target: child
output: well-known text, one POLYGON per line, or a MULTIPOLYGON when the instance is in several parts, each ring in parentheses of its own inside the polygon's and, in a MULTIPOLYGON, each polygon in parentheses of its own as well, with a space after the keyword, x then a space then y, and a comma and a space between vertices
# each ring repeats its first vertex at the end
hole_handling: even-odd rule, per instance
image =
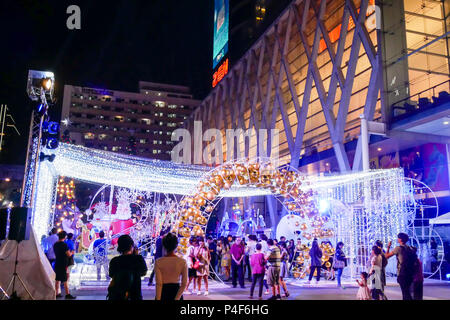
POLYGON ((357 299, 360 300, 371 300, 371 296, 367 285, 368 273, 366 272, 361 272, 361 280, 356 280, 359 286, 359 289, 357 293, 357 299))

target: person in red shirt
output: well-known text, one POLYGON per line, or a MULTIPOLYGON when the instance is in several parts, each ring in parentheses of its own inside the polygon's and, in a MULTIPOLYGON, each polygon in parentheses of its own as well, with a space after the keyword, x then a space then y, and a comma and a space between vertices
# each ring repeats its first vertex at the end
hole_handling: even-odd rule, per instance
POLYGON ((252 282, 250 293, 250 299, 252 299, 256 283, 259 283, 259 299, 261 300, 262 298, 263 286, 265 270, 265 266, 266 262, 264 253, 261 252, 262 246, 260 243, 257 243, 255 249, 256 247, 256 252, 250 256, 250 263, 253 277, 252 282))
POLYGON ((243 245, 241 237, 237 236, 230 250, 232 259, 232 282, 233 288, 237 288, 237 281, 239 278, 239 283, 241 288, 245 288, 244 283, 244 277, 243 260, 245 256, 245 246, 243 245))

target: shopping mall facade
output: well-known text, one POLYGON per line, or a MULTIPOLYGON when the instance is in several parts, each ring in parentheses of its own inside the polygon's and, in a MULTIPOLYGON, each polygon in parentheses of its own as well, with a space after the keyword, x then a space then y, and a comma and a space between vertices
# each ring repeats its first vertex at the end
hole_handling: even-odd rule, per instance
MULTIPOLYGON (((406 176, 422 181, 432 189, 441 204, 441 214, 450 211, 449 200, 450 108, 449 54, 450 6, 449 1, 425 0, 393 0, 380 2, 372 0, 298 0, 292 2, 244 55, 241 59, 232 65, 227 75, 214 88, 193 113, 186 124, 186 128, 193 133, 195 121, 201 121, 203 132, 212 128, 219 129, 224 137, 226 129, 279 129, 278 146, 269 145, 269 150, 278 147, 280 164, 289 164, 308 174, 356 171, 362 170, 361 114, 368 120, 383 124, 377 134, 370 134, 369 156, 371 169, 403 167, 406 176)), ((242 156, 251 157, 260 156, 257 135, 247 140, 240 136, 237 145, 241 149, 222 147, 224 161, 242 156)))

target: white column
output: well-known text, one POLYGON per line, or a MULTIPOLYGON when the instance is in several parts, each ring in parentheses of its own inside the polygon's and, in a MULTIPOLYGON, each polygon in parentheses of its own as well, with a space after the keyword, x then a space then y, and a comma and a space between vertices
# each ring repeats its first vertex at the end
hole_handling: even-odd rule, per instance
POLYGON ((361 137, 362 149, 361 147, 362 157, 363 171, 369 171, 370 169, 369 156, 369 137, 367 120, 363 114, 360 115, 361 123, 361 137))

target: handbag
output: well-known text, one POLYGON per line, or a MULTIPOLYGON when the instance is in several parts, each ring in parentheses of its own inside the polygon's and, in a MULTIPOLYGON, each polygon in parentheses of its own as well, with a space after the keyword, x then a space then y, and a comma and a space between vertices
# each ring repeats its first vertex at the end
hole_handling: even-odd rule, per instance
POLYGON ((200 267, 200 262, 199 260, 194 258, 195 259, 195 263, 194 261, 192 268, 198 270, 200 267))
POLYGON ((345 261, 343 261, 335 259, 334 264, 334 268, 339 269, 341 269, 345 267, 346 266, 345 261))

